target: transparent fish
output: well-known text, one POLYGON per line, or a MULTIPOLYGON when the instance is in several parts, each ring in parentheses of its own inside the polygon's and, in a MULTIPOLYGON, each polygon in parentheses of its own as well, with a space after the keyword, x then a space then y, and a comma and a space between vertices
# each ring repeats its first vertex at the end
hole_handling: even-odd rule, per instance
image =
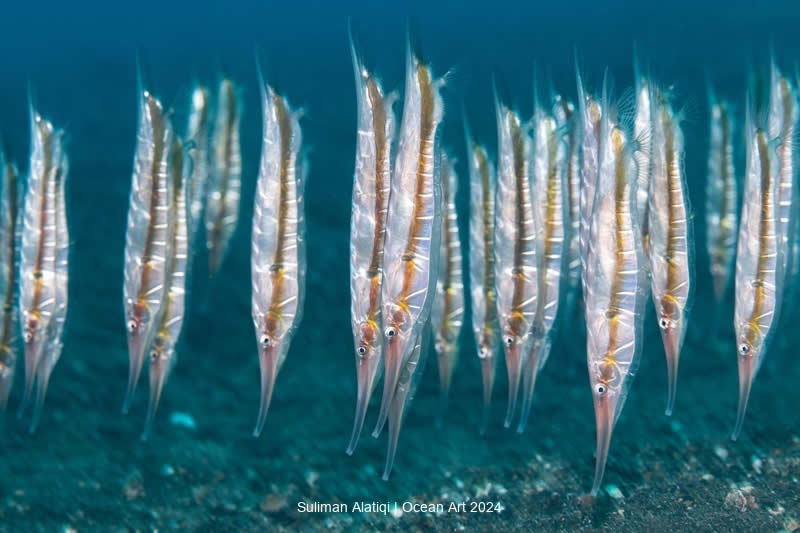
POLYGON ((734 324, 736 334, 739 381, 739 398, 736 423, 732 436, 733 441, 737 439, 741 431, 753 381, 764 359, 769 342, 774 332, 777 319, 778 294, 782 291, 782 273, 783 265, 779 211, 779 191, 778 154, 775 140, 770 140, 766 128, 756 126, 752 120, 752 110, 748 106, 746 122, 746 171, 736 259, 734 324))
POLYGON ((441 238, 438 278, 431 314, 432 327, 434 335, 434 344, 437 355, 440 381, 441 411, 439 417, 443 417, 446 408, 454 368, 456 364, 460 346, 460 336, 463 323, 464 308, 463 255, 459 234, 456 201, 458 178, 455 168, 455 160, 444 151, 441 156, 442 211, 441 238))
POLYGON ((509 382, 508 404, 504 425, 509 428, 515 413, 521 375, 533 341, 531 333, 536 316, 538 287, 537 239, 532 201, 532 183, 529 167, 529 142, 518 114, 494 97, 498 127, 498 157, 495 240, 495 272, 498 312, 509 382))
POLYGON ((205 216, 206 239, 209 256, 209 271, 212 275, 217 272, 223 260, 238 221, 242 169, 240 131, 240 115, 239 98, 232 81, 225 77, 221 82, 218 93, 216 119, 213 131, 213 148, 212 167, 209 175, 207 201, 205 216))
POLYGON ((191 104, 186 138, 194 143, 194 147, 192 155, 191 173, 188 179, 188 199, 190 212, 188 222, 189 222, 188 241, 193 244, 202 219, 206 202, 209 173, 210 112, 208 88, 198 84, 192 92, 191 104))
POLYGON ((259 436, 263 428, 270 404, 277 375, 287 355, 291 342, 302 316, 305 276, 303 188, 305 171, 299 161, 302 138, 299 122, 301 111, 292 111, 287 101, 261 80, 260 84, 263 109, 263 141, 254 208, 251 256, 252 286, 252 315, 258 346, 261 375, 261 398, 259 411, 253 435, 259 436))
POLYGON ((351 215, 350 266, 351 322, 354 341, 358 389, 354 424, 347 453, 352 454, 357 446, 371 395, 383 366, 383 334, 381 298, 384 244, 391 177, 391 150, 396 128, 396 123, 392 107, 397 97, 396 93, 385 94, 380 83, 364 66, 351 38, 351 52, 356 83, 358 118, 358 132, 351 215))
POLYGON ((576 126, 580 148, 580 163, 579 167, 580 185, 579 204, 580 218, 579 245, 581 261, 581 283, 585 300, 588 287, 586 278, 587 268, 586 262, 589 257, 590 229, 599 171, 599 150, 602 113, 600 102, 586 91, 576 60, 576 71, 578 102, 578 118, 576 126))
POLYGON ((576 306, 577 292, 580 281, 581 264, 580 247, 580 151, 578 127, 579 123, 574 104, 557 95, 554 107, 554 115, 557 121, 558 128, 566 131, 566 155, 563 162, 566 168, 562 170, 565 174, 567 183, 567 191, 566 200, 569 223, 567 234, 567 291, 564 315, 570 319, 574 316, 573 312, 576 306))
POLYGON ((733 147, 733 121, 731 108, 728 103, 715 97, 713 91, 709 90, 709 103, 711 111, 710 144, 706 190, 706 215, 707 249, 710 260, 714 291, 717 302, 721 303, 729 286, 733 271, 733 262, 736 252, 736 236, 738 224, 738 196, 733 147))
POLYGON ((189 250, 189 212, 187 204, 187 193, 189 189, 188 164, 185 160, 184 148, 179 138, 173 137, 169 151, 169 179, 172 183, 169 213, 170 238, 169 255, 167 259, 165 284, 167 291, 163 310, 157 331, 150 347, 150 363, 149 370, 150 390, 148 410, 142 437, 143 441, 149 436, 163 388, 177 359, 175 348, 180 336, 184 321, 187 269, 189 250))
POLYGON ((668 388, 666 414, 671 416, 674 406, 680 353, 688 324, 688 315, 694 283, 693 276, 693 235, 686 180, 684 141, 680 123, 681 117, 673 110, 667 94, 652 86, 651 94, 652 118, 651 154, 652 171, 649 185, 648 206, 648 245, 646 249, 649 258, 651 290, 666 357, 668 376, 668 388))
POLYGON ((19 353, 19 330, 20 326, 18 285, 17 281, 19 263, 22 187, 19 174, 14 164, 8 161, 0 150, 0 300, 2 304, 0 311, 0 411, 5 411, 15 374, 16 364, 19 353))
MULTIPOLYGON (((793 269, 792 260, 791 245, 794 241, 795 211, 793 204, 795 194, 796 166, 795 142, 797 124, 799 116, 797 90, 788 78, 782 75, 773 60, 771 67, 770 98, 770 107, 768 119, 768 131, 770 139, 775 139, 778 161, 777 171, 778 183, 778 214, 779 252, 783 262, 780 272, 780 285, 785 286, 783 277, 793 269)), ((777 293, 779 309, 783 299, 783 290, 777 293)))
POLYGON ((63 351, 63 343, 62 339, 67 313, 68 302, 69 234, 66 210, 66 191, 65 187, 68 173, 68 160, 61 143, 64 136, 60 135, 53 140, 58 145, 54 153, 59 155, 55 177, 55 261, 54 300, 52 316, 46 331, 46 341, 43 354, 36 372, 36 395, 30 428, 30 432, 34 432, 39 424, 51 374, 63 351))
POLYGON ((612 432, 621 411, 637 365, 641 344, 641 319, 643 315, 646 291, 646 262, 640 239, 641 231, 636 209, 636 172, 630 135, 612 120, 615 110, 609 106, 607 92, 605 88, 602 105, 604 110, 601 127, 597 194, 592 212, 588 254, 585 261, 587 348, 587 360, 595 410, 597 438, 595 477, 591 493, 597 495, 604 474, 612 432))
POLYGON ((496 171, 485 147, 473 139, 465 119, 465 128, 470 185, 470 219, 469 230, 470 248, 469 263, 470 273, 469 277, 472 309, 472 326, 481 366, 483 391, 483 413, 481 425, 481 434, 486 432, 496 371, 496 359, 499 349, 499 331, 495 282, 494 242, 495 236, 495 197, 497 186, 496 171))
POLYGON ((539 107, 535 114, 535 134, 533 204, 538 246, 538 280, 536 317, 533 329, 533 342, 524 371, 522 411, 517 431, 521 434, 525 430, 532 405, 537 375, 547 362, 552 345, 555 324, 559 313, 562 281, 567 254, 565 248, 566 232, 569 224, 567 203, 566 146, 563 137, 563 130, 559 130, 555 119, 539 107))
POLYGON ((434 79, 429 67, 413 54, 407 46, 405 97, 392 178, 385 239, 382 295, 385 363, 384 386, 380 410, 373 436, 379 435, 387 419, 401 372, 411 356, 418 337, 429 317, 436 274, 432 259, 440 251, 432 245, 439 232, 436 220, 441 190, 437 168, 438 150, 437 131, 444 112, 440 91, 444 84, 444 78, 434 79))
POLYGON ((29 401, 42 357, 47 353, 49 333, 57 302, 56 288, 57 264, 57 202, 58 192, 57 177, 62 156, 61 151, 60 132, 55 130, 52 124, 31 108, 30 113, 32 141, 32 148, 23 209, 20 267, 20 317, 23 330, 25 361, 25 388, 18 415, 21 416, 29 401))
POLYGON ((166 293, 167 259, 170 255, 170 206, 172 195, 172 185, 169 179, 169 154, 173 133, 161 104, 148 90, 139 90, 139 124, 130 198, 125 251, 124 284, 124 301, 128 340, 129 360, 129 379, 122 412, 127 412, 140 375, 146 352, 151 343, 161 319, 166 293))
MULTIPOLYGON (((649 245, 649 226, 650 218, 648 213, 650 205, 648 197, 651 188, 650 183, 654 170, 653 153, 654 143, 647 143, 647 149, 637 150, 635 154, 637 169, 637 192, 636 205, 642 228, 643 245, 646 253, 649 245)), ((639 73, 638 60, 634 62, 636 67, 635 84, 635 111, 633 135, 635 139, 645 139, 650 136, 654 120, 651 93, 651 85, 648 79, 639 73)))

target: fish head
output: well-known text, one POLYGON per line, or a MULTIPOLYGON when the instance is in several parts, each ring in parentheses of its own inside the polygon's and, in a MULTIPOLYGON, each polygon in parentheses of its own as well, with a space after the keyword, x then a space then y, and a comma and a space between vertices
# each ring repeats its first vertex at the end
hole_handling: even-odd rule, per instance
POLYGON ((25 351, 31 353, 37 352, 41 346, 44 334, 44 329, 42 323, 42 317, 38 311, 29 312, 25 310, 23 318, 23 335, 25 351))
POLYGON ((133 354, 136 353, 144 353, 146 347, 147 337, 150 330, 151 314, 149 307, 144 300, 139 300, 134 303, 129 302, 127 313, 127 325, 129 352, 133 354))
POLYGON ((684 325, 680 310, 675 303, 674 298, 667 296, 657 303, 658 324, 660 329, 666 354, 668 360, 674 360, 678 358, 684 329, 684 325))
POLYGON ((480 333, 478 347, 478 355, 481 360, 494 358, 497 354, 497 350, 496 333, 492 330, 488 328, 484 328, 480 333))
POLYGON ((756 323, 752 321, 746 321, 736 330, 739 332, 737 336, 737 352, 740 360, 751 360, 756 361, 760 358, 763 347, 763 337, 760 326, 756 323))
POLYGON ((378 324, 373 320, 367 320, 358 327, 356 343, 356 352, 359 359, 370 359, 376 356, 380 356, 382 347, 382 339, 378 324))
POLYGON ((268 311, 261 319, 257 321, 257 335, 259 350, 261 354, 278 354, 285 343, 288 331, 280 315, 273 311, 268 311))
POLYGON ((159 334, 155 338, 150 351, 150 357, 151 381, 154 376, 165 376, 168 372, 173 353, 173 349, 169 345, 166 334, 159 334))
POLYGON ((606 356, 604 359, 594 365, 590 376, 592 388, 598 435, 602 435, 604 440, 610 436, 618 410, 621 406, 620 402, 624 400, 623 396, 624 392, 623 385, 624 375, 617 363, 613 358, 606 356))
POLYGON ((408 308, 402 300, 395 300, 386 307, 386 320, 384 332, 384 343, 387 356, 393 360, 401 360, 406 348, 409 344, 411 340, 413 326, 413 322, 408 308))

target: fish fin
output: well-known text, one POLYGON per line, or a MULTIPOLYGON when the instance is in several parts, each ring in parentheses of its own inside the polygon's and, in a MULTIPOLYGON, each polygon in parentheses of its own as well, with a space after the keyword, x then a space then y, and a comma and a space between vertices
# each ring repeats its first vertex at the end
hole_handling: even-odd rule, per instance
POLYGON ((481 367, 483 394, 483 408, 480 429, 480 434, 485 435, 487 431, 491 409, 491 402, 496 370, 496 364, 495 357, 487 357, 481 360, 481 367))
POLYGON ((353 455, 359 441, 371 395, 373 391, 375 380, 380 362, 382 358, 379 354, 372 357, 358 359, 357 374, 357 399, 354 422, 350 441, 346 450, 347 455, 353 455))
POLYGON ((141 440, 147 440, 151 432, 156 413, 158 408, 163 388, 169 376, 173 364, 170 357, 165 360, 159 359, 151 359, 149 376, 150 382, 150 390, 148 408, 144 428, 141 436, 141 440))
POLYGON ((524 365, 523 386, 521 413, 517 433, 523 434, 527 425, 532 405, 536 380, 541 366, 539 362, 540 356, 539 343, 538 340, 533 343, 532 351, 524 365))
MULTIPOLYGON (((36 382, 36 397, 35 397, 32 417, 29 432, 33 434, 36 430, 40 421, 51 374, 56 361, 50 359, 49 353, 38 367, 36 382)), ((57 345, 53 347, 53 351, 60 351, 61 347, 57 345)))
POLYGON ((271 402, 275 384, 278 373, 285 358, 287 347, 282 343, 277 350, 273 349, 267 349, 263 351, 259 355, 261 382, 261 393, 259 409, 256 425, 253 432, 253 437, 259 437, 263 429, 271 402))

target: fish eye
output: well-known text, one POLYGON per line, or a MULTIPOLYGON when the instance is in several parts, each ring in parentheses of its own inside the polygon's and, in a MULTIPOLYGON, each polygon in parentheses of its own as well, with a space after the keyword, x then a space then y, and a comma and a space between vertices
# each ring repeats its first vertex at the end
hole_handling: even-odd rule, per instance
POLYGON ((365 347, 363 346, 359 346, 358 351, 359 354, 361 355, 365 355, 367 351, 365 347))
POLYGON ((158 359, 159 355, 158 351, 156 349, 152 349, 150 353, 152 359, 154 360, 158 359))
POLYGON ((510 336, 509 336, 505 338, 505 342, 507 346, 511 346, 514 342, 514 339, 510 336))
POLYGON ((265 346, 269 344, 271 339, 270 338, 270 337, 265 334, 262 334, 259 340, 260 344, 265 345, 265 346))
POLYGON ((665 318, 661 318, 659 324, 662 330, 667 328, 669 324, 667 319, 665 318))
POLYGON ((596 385, 595 389, 597 393, 597 394, 601 395, 605 393, 607 389, 605 385, 601 383, 600 383, 596 385))
POLYGON ((29 331, 25 331, 24 334, 24 339, 26 343, 30 343, 33 337, 33 334, 29 331))
POLYGON ((130 320, 128 323, 128 329, 130 332, 134 332, 137 328, 137 325, 135 321, 134 320, 130 320))
POLYGON ((750 351, 750 346, 746 343, 744 343, 739 346, 739 350, 742 355, 747 355, 750 351))
POLYGON ((385 335, 390 338, 394 337, 397 333, 396 329, 393 327, 388 327, 385 332, 385 335))
POLYGON ((481 346, 479 352, 479 357, 482 358, 486 358, 488 355, 488 350, 485 346, 481 346))

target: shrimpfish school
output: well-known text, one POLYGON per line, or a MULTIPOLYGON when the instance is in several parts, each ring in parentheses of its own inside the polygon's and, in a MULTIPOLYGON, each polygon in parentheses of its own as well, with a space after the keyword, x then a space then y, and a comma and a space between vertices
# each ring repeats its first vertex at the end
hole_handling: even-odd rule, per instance
MULTIPOLYGON (((270 513, 331 513, 351 497, 326 502, 314 491, 325 460, 344 464, 353 477, 342 482, 388 487, 437 464, 441 446, 477 442, 485 448, 476 464, 454 465, 452 452, 441 456, 442 476, 457 486, 466 469, 483 481, 462 500, 501 500, 507 485, 526 478, 525 497, 555 493, 548 484, 578 477, 569 505, 584 508, 602 501, 625 502, 618 485, 634 485, 664 475, 661 459, 634 453, 644 443, 642 415, 663 434, 682 435, 695 407, 713 394, 717 426, 669 454, 682 457, 702 448, 722 464, 738 450, 777 448, 773 437, 747 423, 776 416, 767 407, 796 399, 773 396, 773 385, 790 362, 792 323, 800 290, 800 231, 797 139, 800 120, 797 67, 777 49, 742 66, 744 83, 734 92, 710 70, 699 95, 661 73, 658 58, 632 45, 626 64, 589 62, 581 49, 554 61, 569 65, 569 78, 551 75, 546 65, 520 64, 528 80, 525 91, 496 71, 489 90, 465 99, 465 65, 437 64, 421 45, 427 40, 411 28, 388 60, 349 22, 337 49, 352 85, 334 90, 321 81, 313 91, 330 91, 330 107, 317 111, 290 78, 266 52, 252 54, 248 74, 220 65, 215 81, 187 75, 180 89, 165 89, 144 53, 129 74, 132 82, 113 99, 138 119, 127 135, 128 172, 77 185, 72 154, 88 137, 61 116, 53 102, 39 98, 33 81, 27 97, 27 132, 2 128, 6 136, 25 136, 26 157, 0 147, 0 410, 15 410, 0 429, 5 438, 44 443, 72 424, 65 401, 116 421, 95 431, 120 436, 144 463, 182 430, 204 441, 205 454, 233 457, 243 449, 299 468, 292 481, 249 464, 236 471, 269 494, 248 508, 270 513), (96 229, 91 210, 104 208, 92 193, 114 185, 128 206, 112 226, 96 229), (87 248, 92 262, 115 271, 112 304, 92 302, 87 248), (342 452, 322 460, 296 440, 298 427, 316 427, 316 436, 342 452), (82 337, 113 339, 98 363, 82 354, 82 337), (346 124, 321 124, 345 103, 356 111, 346 124), (93 381, 113 390, 114 405, 92 396, 93 381), (322 156, 332 149, 347 161, 346 169, 322 156), (345 386, 333 374, 320 377, 320 368, 334 368, 348 378, 345 386), (71 393, 46 401, 55 382, 71 393), (702 379, 686 380, 686 366, 702 370, 702 379), (624 410, 647 397, 648 412, 624 410), (244 340, 229 327, 234 322, 250 332, 244 340), (573 449, 562 463, 541 460, 573 449), (334 227, 333 208, 350 229, 334 227), (636 387, 641 372, 658 377, 636 387), (699 175, 686 157, 704 161, 699 175), (501 470, 490 469, 495 456, 503 456, 501 470), (251 427, 229 423, 245 416, 251 427), (229 441, 212 427, 225 426, 229 441), (339 138, 347 129, 356 143, 339 138)), ((432 486, 407 507, 400 499, 383 518, 412 514, 422 501, 448 508, 454 490, 432 486)), ((718 506, 751 511, 753 486, 743 481, 721 494, 718 506)), ((124 495, 132 502, 156 483, 138 473, 124 479, 124 495)), ((797 506, 764 503, 797 527, 797 506)), ((769 428, 796 443, 789 457, 800 455, 793 429, 776 421, 769 428)), ((774 465, 749 451, 744 459, 758 475, 774 465)), ((165 480, 192 471, 158 459, 165 480)), ((684 502, 694 500, 693 489, 672 482, 684 502)), ((711 480, 720 473, 705 467, 696 479, 711 480)), ((98 136, 93 149, 102 158, 104 137, 98 136)), ((19 477, 29 470, 8 466, 19 477)))

